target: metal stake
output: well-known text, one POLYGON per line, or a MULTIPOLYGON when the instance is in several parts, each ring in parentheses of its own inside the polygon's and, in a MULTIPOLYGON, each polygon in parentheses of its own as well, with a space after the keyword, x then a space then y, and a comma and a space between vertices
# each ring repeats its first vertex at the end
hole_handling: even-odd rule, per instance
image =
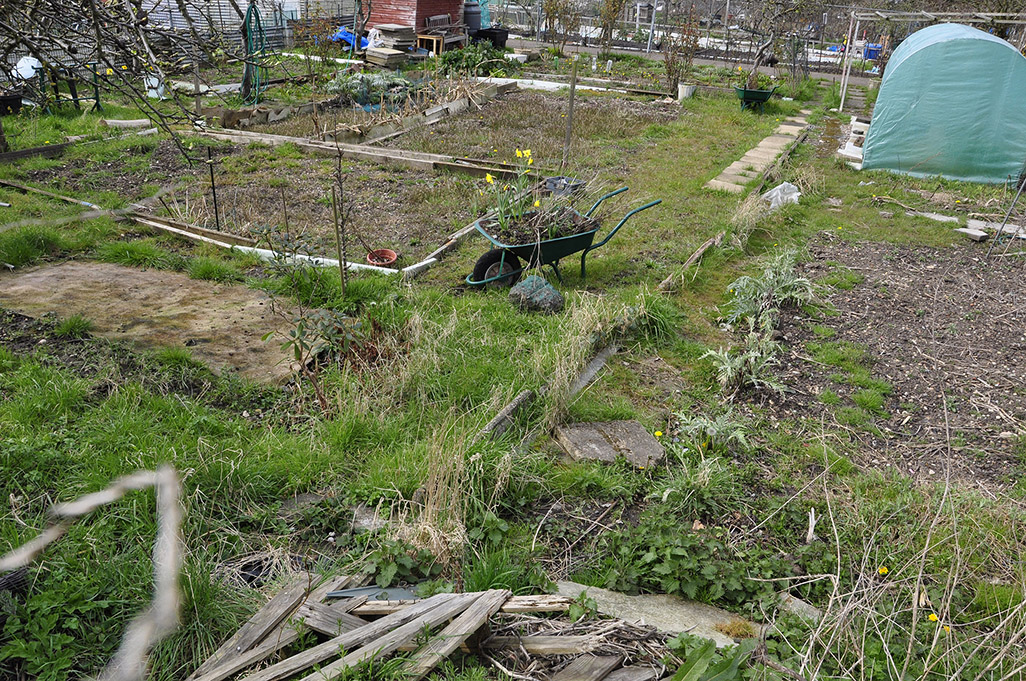
POLYGON ((579 62, 579 53, 575 53, 572 60, 572 68, 566 129, 561 167, 561 173, 567 166, 569 161, 572 133, 573 117, 578 64, 579 62))
POLYGON ((215 220, 215 224, 218 231, 221 231, 219 214, 214 171, 214 162, 212 159, 212 150, 208 145, 207 149, 208 161, 207 160, 210 174, 210 180, 213 199, 215 220))

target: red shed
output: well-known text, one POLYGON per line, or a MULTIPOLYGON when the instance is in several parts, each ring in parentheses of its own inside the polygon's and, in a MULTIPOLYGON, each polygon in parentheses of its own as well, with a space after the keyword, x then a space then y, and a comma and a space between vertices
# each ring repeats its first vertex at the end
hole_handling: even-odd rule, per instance
POLYGON ((368 23, 369 28, 379 24, 413 25, 418 33, 424 33, 427 17, 449 14, 452 24, 462 23, 464 0, 373 0, 370 17, 368 23))

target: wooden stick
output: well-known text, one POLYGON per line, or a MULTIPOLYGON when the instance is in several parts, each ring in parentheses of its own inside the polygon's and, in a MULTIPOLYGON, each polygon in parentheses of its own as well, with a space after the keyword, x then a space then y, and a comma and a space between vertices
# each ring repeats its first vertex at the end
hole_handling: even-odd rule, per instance
POLYGON ((676 280, 683 278, 683 274, 690 267, 699 261, 707 250, 713 246, 719 246, 725 236, 726 232, 722 230, 720 233, 703 243, 685 262, 680 271, 672 274, 665 279, 659 284, 658 289, 663 292, 671 292, 676 288, 675 284, 676 280))

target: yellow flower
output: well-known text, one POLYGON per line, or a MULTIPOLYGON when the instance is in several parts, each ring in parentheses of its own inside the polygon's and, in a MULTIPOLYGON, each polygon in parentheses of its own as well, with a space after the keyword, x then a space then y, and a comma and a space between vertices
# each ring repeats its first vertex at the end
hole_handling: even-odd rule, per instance
POLYGON ((113 69, 111 68, 106 69, 106 75, 112 75, 113 73, 113 69))
POLYGON ((531 158, 531 150, 529 149, 527 149, 523 151, 523 154, 525 158, 531 158))
POLYGON ((939 618, 935 613, 930 613, 929 617, 928 615, 928 620, 932 622, 936 622, 940 619, 939 618))
POLYGON ((535 208, 540 207, 540 200, 536 200, 533 205, 534 205, 535 208))
POLYGON ((528 165, 532 165, 533 163, 533 158, 529 158, 528 161, 528 165))
POLYGON ((662 431, 657 430, 654 434, 657 438, 662 436, 663 435, 662 431))
POLYGON ((878 569, 878 573, 882 576, 888 574, 889 570, 890 569, 886 566, 882 566, 878 569))
POLYGON ((504 191, 508 191, 510 188, 510 187, 507 183, 503 188, 504 191))
POLYGON ((950 633, 950 626, 948 625, 944 625, 943 628, 946 633, 950 633))
POLYGON ((127 70, 127 65, 122 65, 122 70, 127 70))
POLYGON ((495 179, 490 173, 486 173, 486 177, 485 178, 487 183, 492 184, 494 184, 494 179, 495 179))
POLYGON ((523 157, 523 153, 519 148, 517 149, 516 150, 516 155, 518 158, 522 158, 523 157))

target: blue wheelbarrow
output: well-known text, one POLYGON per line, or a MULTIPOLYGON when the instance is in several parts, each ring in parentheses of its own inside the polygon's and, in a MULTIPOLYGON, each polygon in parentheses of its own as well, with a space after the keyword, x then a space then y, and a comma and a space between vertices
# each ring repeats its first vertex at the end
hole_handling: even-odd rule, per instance
MULTIPOLYGON (((528 244, 514 245, 500 243, 482 224, 482 220, 475 221, 475 227, 495 247, 479 258, 471 275, 466 277, 467 284, 474 286, 494 285, 501 286, 513 286, 525 270, 533 267, 550 266, 561 283, 562 279, 558 266, 562 258, 581 253, 581 279, 586 279, 586 258, 588 253, 606 244, 633 215, 661 203, 661 198, 631 210, 620 221, 600 242, 594 243, 599 227, 568 236, 536 241, 528 244)), ((583 216, 575 211, 577 215, 589 219, 603 201, 629 190, 625 187, 602 196, 583 216)))

